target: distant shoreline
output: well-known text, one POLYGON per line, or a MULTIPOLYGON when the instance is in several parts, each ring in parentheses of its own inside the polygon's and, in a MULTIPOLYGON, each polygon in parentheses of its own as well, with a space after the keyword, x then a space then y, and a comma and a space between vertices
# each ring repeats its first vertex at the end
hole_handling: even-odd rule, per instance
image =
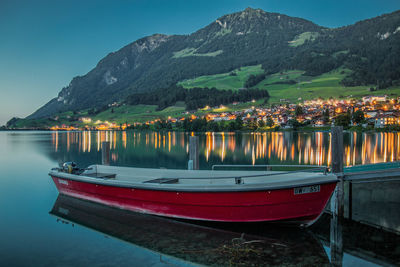
MULTIPOLYGON (((131 132, 181 132, 192 133, 192 131, 170 130, 147 130, 129 129, 123 130, 119 129, 101 130, 93 129, 95 130, 62 130, 40 129, 0 129, 0 132, 32 132, 36 131, 47 132, 81 132, 85 131, 102 132, 110 131, 131 132)), ((315 129, 309 128, 292 130, 294 129, 281 129, 277 130, 257 131, 242 131, 244 130, 236 131, 194 131, 194 133, 205 133, 209 132, 218 133, 257 133, 280 132, 330 132, 332 127, 320 127, 315 129)), ((361 129, 354 127, 348 129, 344 129, 344 132, 376 133, 383 132, 392 132, 396 133, 400 131, 396 130, 392 130, 383 128, 375 129, 373 130, 361 129)))

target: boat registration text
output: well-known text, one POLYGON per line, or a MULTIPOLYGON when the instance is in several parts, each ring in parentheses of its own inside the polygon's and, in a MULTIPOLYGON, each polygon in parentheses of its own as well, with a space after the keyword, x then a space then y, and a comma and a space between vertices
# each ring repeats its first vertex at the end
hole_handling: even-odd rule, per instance
POLYGON ((320 185, 312 185, 314 186, 310 186, 294 188, 294 193, 295 195, 299 194, 303 194, 310 193, 320 192, 320 185))

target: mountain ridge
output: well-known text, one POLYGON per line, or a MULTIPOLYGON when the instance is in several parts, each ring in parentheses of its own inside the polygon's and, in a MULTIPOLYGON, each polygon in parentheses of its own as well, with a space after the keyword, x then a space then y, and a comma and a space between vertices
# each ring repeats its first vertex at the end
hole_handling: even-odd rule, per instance
POLYGON ((172 35, 156 34, 139 39, 106 56, 87 74, 73 78, 70 84, 62 89, 56 98, 51 100, 27 118, 38 118, 50 116, 57 112, 86 109, 123 101, 126 97, 145 92, 150 92, 171 86, 183 80, 205 75, 228 72, 239 67, 261 64, 266 73, 272 73, 287 69, 304 69, 311 75, 318 75, 346 64, 354 72, 343 81, 349 85, 357 85, 362 83, 373 84, 399 82, 400 62, 393 56, 398 54, 400 31, 400 10, 339 28, 325 28, 305 19, 292 17, 283 14, 266 12, 260 9, 245 8, 245 10, 222 16, 204 27, 188 35, 172 35), (393 70, 379 76, 373 70, 382 66, 393 70), (364 43, 371 43, 376 41, 381 42, 369 48, 364 43), (371 28, 380 30, 372 33, 371 28), (385 58, 382 63, 379 57, 385 58), (362 66, 366 64, 368 69, 362 66))

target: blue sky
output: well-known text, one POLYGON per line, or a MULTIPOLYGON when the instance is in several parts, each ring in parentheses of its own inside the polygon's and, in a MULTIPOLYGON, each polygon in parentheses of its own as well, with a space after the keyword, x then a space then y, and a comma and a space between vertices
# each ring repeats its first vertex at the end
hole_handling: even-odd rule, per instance
POLYGON ((173 34, 188 34, 207 25, 222 15, 242 10, 249 6, 271 12, 277 12, 310 20, 322 26, 333 27, 348 25, 360 20, 373 17, 400 9, 400 0, 335 0, 305 0, 301 1, 277 0, 148 0, 116 0, 112 1, 102 0, 64 0, 0 0, 0 125, 5 124, 12 116, 25 117, 57 95, 61 88, 68 85, 73 76, 86 74, 106 55, 142 37, 156 33, 173 34))

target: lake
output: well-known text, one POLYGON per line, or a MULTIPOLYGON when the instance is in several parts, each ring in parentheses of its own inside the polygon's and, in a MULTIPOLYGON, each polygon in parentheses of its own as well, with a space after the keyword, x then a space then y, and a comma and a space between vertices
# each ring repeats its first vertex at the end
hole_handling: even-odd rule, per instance
MULTIPOLYGON (((193 223, 124 211, 60 195, 47 173, 50 169, 65 161, 75 161, 82 167, 101 162, 101 141, 109 141, 111 146, 111 165, 162 168, 187 168, 189 133, 173 132, 97 131, 76 132, 6 131, 0 133, 0 266, 158 266, 237 265, 241 266, 280 265, 333 265, 355 266, 400 265, 400 239, 399 196, 400 182, 353 184, 353 220, 346 219, 338 224, 326 213, 315 226, 307 229, 289 228, 266 223, 249 224, 193 223), (343 238, 343 249, 340 254, 331 250, 330 232, 336 227, 340 227, 343 238)), ((291 132, 272 132, 268 133, 200 133, 200 169, 209 169, 216 164, 291 164, 330 165, 330 134, 326 132, 307 133, 291 132)), ((344 133, 345 166, 394 161, 400 159, 400 135, 396 133, 344 133)))
MULTIPOLYGON (((47 156, 62 162, 68 159, 83 164, 90 164, 101 160, 100 155, 101 141, 109 141, 111 145, 111 163, 116 165, 150 167, 187 168, 188 140, 190 134, 181 132, 161 132, 91 131, 83 132, 50 132, 51 142, 47 143, 52 147, 47 156)), ((200 134, 200 169, 210 169, 215 164, 293 164, 330 165, 331 161, 330 132, 305 133, 297 132, 269 132, 267 133, 206 133, 200 134)), ((396 161, 400 158, 400 133, 360 133, 352 132, 344 134, 344 140, 345 166, 372 163, 396 161)))

